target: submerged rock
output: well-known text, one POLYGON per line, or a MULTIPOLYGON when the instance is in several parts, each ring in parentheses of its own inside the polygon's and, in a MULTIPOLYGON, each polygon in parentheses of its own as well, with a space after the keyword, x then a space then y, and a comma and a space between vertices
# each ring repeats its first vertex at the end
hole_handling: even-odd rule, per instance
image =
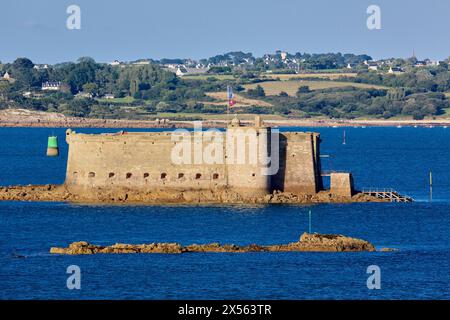
POLYGON ((378 251, 385 252, 389 252, 398 251, 398 249, 394 248, 382 248, 378 251))
POLYGON ((222 245, 218 243, 202 244, 192 244, 187 246, 183 246, 177 243, 162 243, 140 244, 136 245, 128 244, 115 244, 111 246, 102 246, 90 244, 84 241, 71 243, 67 248, 52 247, 49 253, 58 254, 79 255, 83 254, 112 253, 118 254, 141 253, 165 253, 174 254, 194 252, 240 253, 249 252, 340 252, 375 251, 375 247, 367 241, 341 235, 325 234, 316 234, 303 233, 298 242, 286 244, 262 246, 263 245, 252 244, 245 246, 240 246, 232 244, 222 245))

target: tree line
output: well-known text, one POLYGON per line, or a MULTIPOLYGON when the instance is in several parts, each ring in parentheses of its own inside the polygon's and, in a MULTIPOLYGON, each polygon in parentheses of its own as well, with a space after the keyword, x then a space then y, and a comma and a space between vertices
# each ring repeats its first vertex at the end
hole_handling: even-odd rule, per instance
MULTIPOLYGON (((184 79, 154 63, 143 65, 122 65, 114 66, 97 62, 91 58, 85 57, 74 62, 62 63, 45 67, 37 66, 28 58, 18 58, 12 63, 0 65, 1 76, 7 71, 13 80, 0 79, 0 108, 12 107, 59 112, 69 115, 84 117, 138 117, 144 114, 155 114, 159 112, 186 113, 226 113, 226 106, 216 105, 207 93, 223 91, 230 85, 238 92, 250 98, 260 99, 271 103, 274 107, 235 109, 236 112, 274 113, 292 117, 307 117, 321 115, 336 118, 351 118, 365 116, 388 118, 400 115, 405 115, 420 119, 426 116, 434 116, 442 114, 450 105, 444 93, 450 90, 450 74, 447 63, 432 67, 414 68, 414 61, 409 61, 404 73, 398 74, 379 73, 361 69, 355 77, 341 77, 340 81, 349 81, 349 87, 318 90, 311 90, 306 86, 299 87, 297 94, 293 97, 283 92, 276 96, 266 96, 262 85, 244 92, 243 84, 262 82, 258 71, 243 70, 235 73, 233 78, 208 77, 189 79, 184 79), (60 90, 55 92, 40 92, 42 84, 47 81, 56 81, 61 83, 60 90), (389 89, 359 89, 352 87, 350 82, 365 83, 385 86, 389 89), (113 95, 116 99, 100 99, 106 94, 113 95), (26 92, 38 92, 39 95, 26 96, 26 92)), ((324 63, 330 58, 334 65, 336 58, 341 65, 350 60, 361 61, 365 56, 332 54, 334 55, 312 55, 310 59, 318 59, 324 63)), ((247 54, 234 53, 226 54, 226 58, 235 59, 236 62, 252 58, 247 54)), ((299 53, 297 58, 304 57, 299 53)))

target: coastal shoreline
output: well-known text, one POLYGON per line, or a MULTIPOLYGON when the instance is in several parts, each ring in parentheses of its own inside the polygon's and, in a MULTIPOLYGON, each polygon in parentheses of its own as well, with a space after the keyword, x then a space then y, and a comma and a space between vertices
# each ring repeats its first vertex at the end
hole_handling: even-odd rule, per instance
MULTIPOLYGON (((140 128, 144 129, 161 128, 171 129, 178 128, 193 128, 195 121, 162 119, 158 120, 140 120, 118 119, 101 119, 69 117, 57 113, 39 112, 20 109, 6 109, 0 111, 0 127, 22 127, 51 128, 140 128)), ((450 126, 450 118, 416 120, 408 119, 388 120, 374 119, 356 119, 352 120, 334 119, 310 118, 308 119, 288 119, 282 120, 268 119, 264 119, 265 124, 272 127, 382 127, 415 126, 419 127, 450 126)), ((225 128, 229 120, 223 119, 208 119, 206 120, 201 120, 203 128, 225 128)), ((241 124, 252 124, 252 120, 241 119, 241 124)))

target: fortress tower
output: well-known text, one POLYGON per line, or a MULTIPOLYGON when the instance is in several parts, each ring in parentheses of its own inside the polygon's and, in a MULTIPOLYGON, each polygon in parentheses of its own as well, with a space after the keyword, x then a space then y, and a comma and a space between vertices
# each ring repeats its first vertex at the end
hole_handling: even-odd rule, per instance
POLYGON ((270 164, 266 160, 270 153, 270 128, 263 126, 259 117, 257 117, 254 126, 241 126, 240 121, 236 118, 233 119, 227 129, 226 136, 226 167, 228 180, 226 186, 239 192, 260 195, 264 195, 271 192, 271 176, 267 174, 267 169, 270 164))
POLYGON ((278 172, 272 179, 272 189, 281 190, 286 192, 312 194, 316 193, 322 189, 322 182, 320 160, 320 137, 318 133, 302 132, 284 132, 280 134, 280 168, 278 172))

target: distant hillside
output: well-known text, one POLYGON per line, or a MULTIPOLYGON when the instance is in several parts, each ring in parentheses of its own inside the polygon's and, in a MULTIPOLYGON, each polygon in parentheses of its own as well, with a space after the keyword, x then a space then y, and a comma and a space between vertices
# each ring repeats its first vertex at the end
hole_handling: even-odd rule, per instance
POLYGON ((322 54, 290 53, 279 51, 256 58, 251 53, 233 52, 198 61, 190 59, 165 59, 159 60, 141 59, 131 62, 99 63, 88 57, 81 58, 76 61, 52 65, 36 65, 28 58, 18 58, 12 63, 0 64, 0 109, 13 108, 60 113, 68 116, 107 119, 148 119, 160 114, 182 115, 186 118, 198 118, 197 114, 214 115, 227 114, 228 106, 227 87, 231 87, 235 93, 232 113, 263 114, 294 118, 315 117, 320 116, 351 119, 357 117, 389 118, 403 116, 421 119, 427 116, 442 116, 449 109, 450 75, 448 61, 419 61, 415 58, 373 61, 366 55, 332 53, 322 54))

